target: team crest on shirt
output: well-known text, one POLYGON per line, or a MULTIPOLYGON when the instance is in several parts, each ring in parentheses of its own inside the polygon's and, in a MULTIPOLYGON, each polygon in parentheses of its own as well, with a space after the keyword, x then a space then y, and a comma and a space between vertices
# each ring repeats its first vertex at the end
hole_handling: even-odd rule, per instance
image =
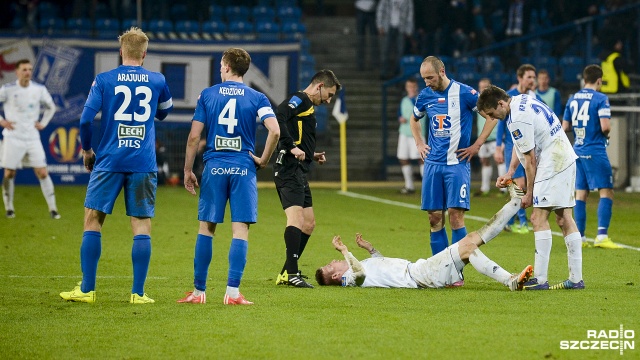
POLYGON ((517 129, 512 132, 512 134, 514 139, 517 140, 523 137, 523 136, 520 130, 518 129, 517 129))
POLYGON ((302 101, 299 97, 295 96, 291 97, 287 105, 293 109, 297 108, 302 102, 302 101))

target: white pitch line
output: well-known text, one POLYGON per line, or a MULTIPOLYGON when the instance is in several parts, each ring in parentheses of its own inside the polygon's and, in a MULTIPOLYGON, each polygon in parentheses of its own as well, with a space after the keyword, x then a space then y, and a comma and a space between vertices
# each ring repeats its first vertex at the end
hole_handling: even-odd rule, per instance
MULTIPOLYGON (((408 208, 413 209, 421 210, 420 206, 413 204, 390 200, 380 198, 372 196, 349 192, 338 191, 338 195, 343 195, 349 197, 371 201, 384 204, 408 208)), ((489 221, 489 219, 482 217, 470 215, 465 214, 465 219, 473 220, 485 223, 489 221)), ((625 244, 619 243, 615 243, 623 248, 638 251, 640 251, 640 248, 631 246, 625 244)), ((563 237, 563 234, 559 232, 552 232, 553 235, 563 237)), ((587 242, 588 241, 593 243, 595 239, 587 238, 587 242)))

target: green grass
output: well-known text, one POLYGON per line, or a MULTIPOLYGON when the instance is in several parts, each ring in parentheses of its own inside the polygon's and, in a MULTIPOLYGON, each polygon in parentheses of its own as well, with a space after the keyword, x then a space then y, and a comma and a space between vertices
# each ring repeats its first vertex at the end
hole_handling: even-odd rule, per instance
MULTIPOLYGON (((227 253, 231 236, 230 223, 220 224, 214 242, 214 255, 209 274, 207 305, 177 304, 176 300, 192 287, 194 242, 197 230, 197 199, 180 188, 160 188, 152 232, 153 251, 146 292, 157 301, 154 305, 135 306, 128 304, 132 275, 130 256, 132 236, 121 198, 104 225, 96 304, 65 303, 57 293, 70 290, 81 277, 79 260, 85 187, 56 187, 62 220, 49 220, 39 187, 16 187, 16 219, 0 218, 0 349, 3 358, 270 358, 302 359, 357 358, 583 359, 622 358, 616 350, 560 350, 560 340, 586 340, 587 330, 632 329, 640 333, 639 299, 640 251, 587 249, 583 252, 586 291, 512 292, 468 266, 463 288, 431 290, 339 288, 292 289, 273 285, 284 259, 283 232, 286 220, 274 189, 260 189, 259 223, 251 227, 249 257, 241 289, 254 307, 226 307, 221 304, 226 284, 227 253)), ((361 231, 384 255, 412 259, 430 256, 427 214, 419 210, 342 196, 334 189, 321 189, 313 187, 317 226, 301 262, 301 269, 312 278, 316 268, 341 255, 329 244, 333 235, 340 234, 359 259, 366 254, 354 245, 354 234, 361 231)), ((514 272, 533 262, 533 233, 526 235, 502 234, 481 250, 505 268, 514 272)), ((639 248, 640 194, 616 193, 611 231, 614 241, 639 248)), ((567 275, 564 239, 555 236, 550 265, 550 282, 563 281, 567 275)), ((399 195, 396 188, 351 188, 355 192, 419 206, 419 195, 399 195)), ((507 201, 503 197, 473 198, 471 215, 488 218, 507 201)), ((588 204, 588 236, 594 237, 597 201, 595 195, 588 204)), ((640 348, 624 352, 624 358, 639 358, 640 348)), ((483 223, 467 219, 467 229, 478 229, 483 223)))

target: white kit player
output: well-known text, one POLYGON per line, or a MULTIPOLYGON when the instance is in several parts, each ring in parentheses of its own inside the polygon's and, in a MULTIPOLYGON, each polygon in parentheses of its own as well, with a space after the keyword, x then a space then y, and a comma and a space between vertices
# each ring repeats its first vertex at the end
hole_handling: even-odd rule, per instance
POLYGON ((45 86, 31 81, 33 67, 29 60, 23 59, 16 63, 17 81, 3 85, 0 89, 0 103, 3 103, 4 113, 4 119, 0 114, 0 125, 3 129, 3 138, 2 165, 5 169, 2 185, 3 199, 7 218, 15 218, 14 198, 16 170, 23 166, 32 167, 40 183, 43 194, 49 208, 50 216, 54 219, 60 218, 57 208, 53 184, 46 167, 46 158, 39 131, 45 128, 54 115, 56 108, 51 96, 45 86), (41 108, 44 108, 44 112, 40 120, 41 108))
MULTIPOLYGON (((582 277, 582 239, 572 215, 575 200, 576 156, 558 118, 546 104, 532 96, 524 94, 511 97, 501 88, 491 86, 481 93, 477 104, 479 111, 483 111, 490 116, 505 121, 514 143, 517 156, 525 170, 527 182, 527 193, 522 200, 522 208, 533 206, 532 218, 535 240, 535 276, 524 285, 524 290, 548 290, 549 286, 547 281, 549 260, 552 243, 552 236, 548 219, 551 212, 556 213, 556 220, 563 232, 567 249, 569 279, 551 288, 554 289, 584 289, 582 277)), ((517 162, 512 162, 506 174, 498 178, 497 186, 502 187, 511 182, 517 166, 517 162)))
POLYGON ((471 263, 476 270, 508 287, 512 291, 521 290, 523 285, 534 271, 530 265, 518 274, 511 274, 483 254, 478 248, 496 237, 510 218, 517 212, 521 204, 522 191, 514 184, 507 186, 512 199, 480 230, 470 233, 461 240, 428 259, 420 259, 413 263, 405 259, 385 257, 358 233, 356 237, 356 244, 370 253, 372 257, 359 262, 342 242, 339 236, 335 236, 332 241, 334 248, 343 254, 345 260, 336 260, 316 270, 316 281, 321 285, 333 285, 390 288, 440 288, 457 286, 463 279, 462 270, 467 263, 471 263))

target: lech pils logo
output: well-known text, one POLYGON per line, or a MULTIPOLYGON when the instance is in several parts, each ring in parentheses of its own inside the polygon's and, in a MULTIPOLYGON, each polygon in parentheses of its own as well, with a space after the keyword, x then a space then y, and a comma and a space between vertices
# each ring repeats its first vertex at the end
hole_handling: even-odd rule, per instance
POLYGON ((124 147, 133 148, 140 148, 140 141, 145 139, 145 135, 146 129, 144 125, 135 126, 131 126, 120 124, 118 124, 118 148, 124 147))
POLYGON ((77 127, 72 127, 67 130, 65 127, 59 127, 52 132, 49 138, 49 151, 55 160, 62 163, 76 163, 81 157, 81 144, 79 130, 77 127))
POLYGON ((215 150, 220 150, 241 151, 242 145, 241 138, 239 137, 229 138, 223 137, 216 135, 215 140, 215 150))

